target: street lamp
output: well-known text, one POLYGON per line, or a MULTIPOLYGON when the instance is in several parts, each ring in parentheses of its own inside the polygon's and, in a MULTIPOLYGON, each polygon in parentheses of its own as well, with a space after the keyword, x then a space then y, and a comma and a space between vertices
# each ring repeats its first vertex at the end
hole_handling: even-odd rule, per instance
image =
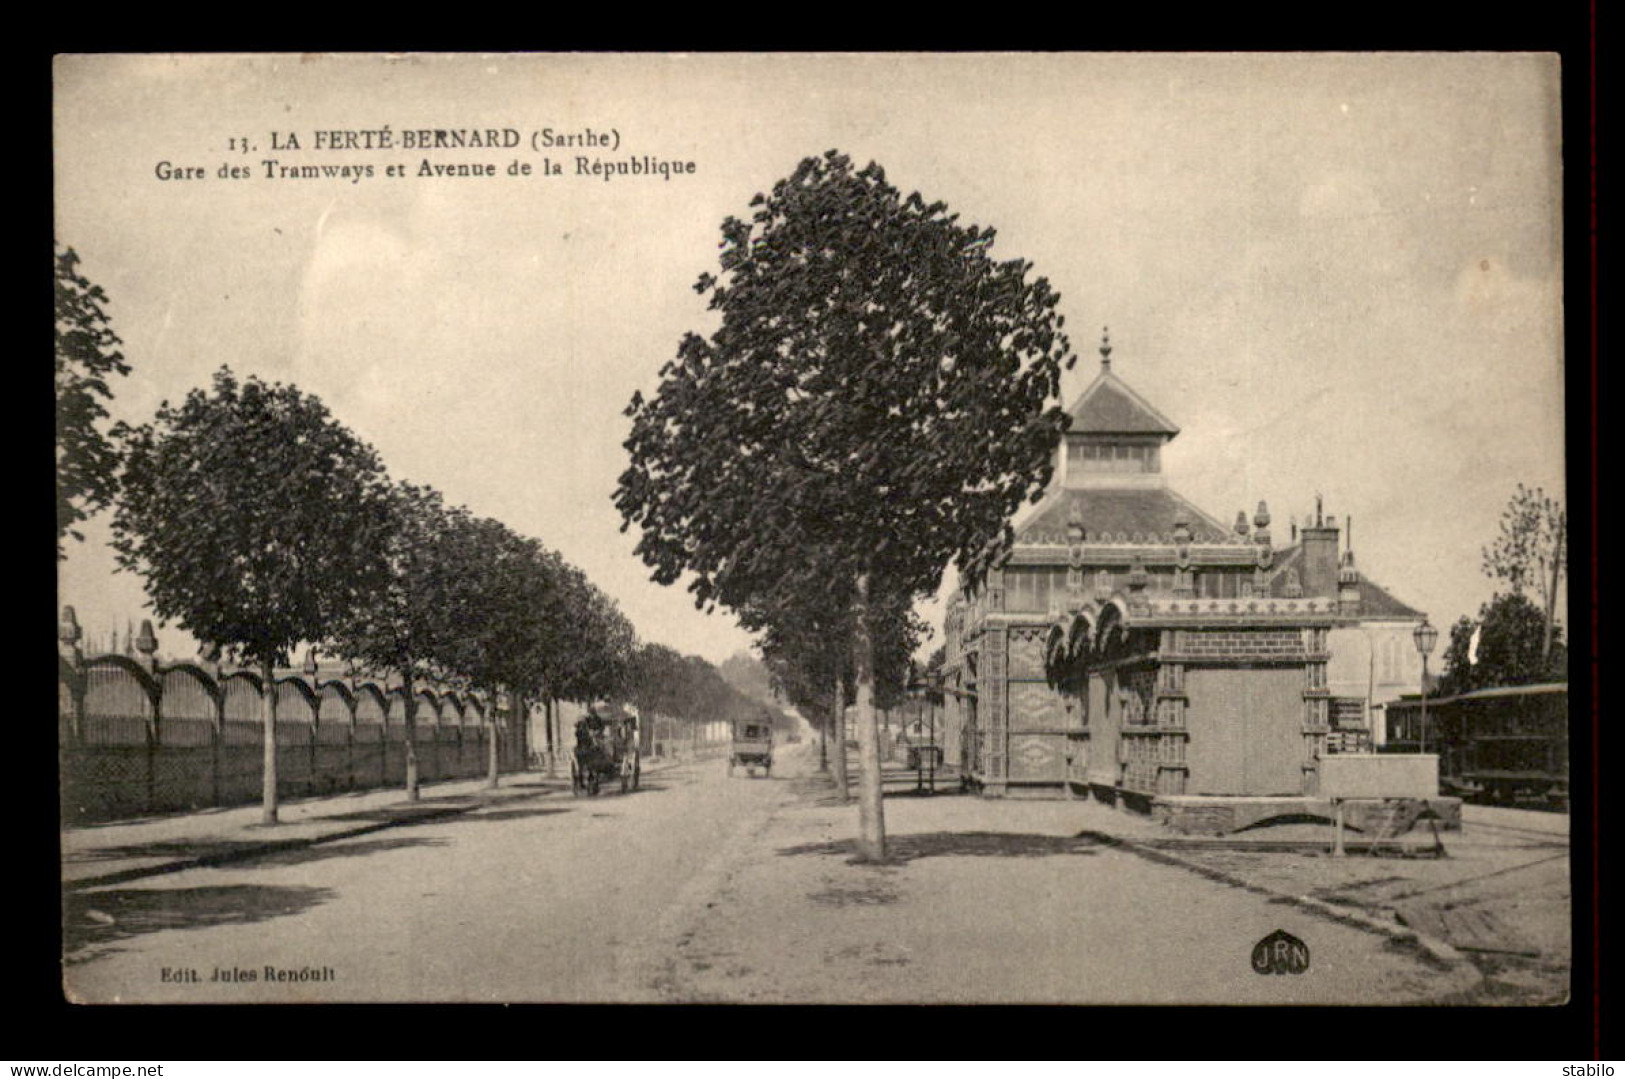
POLYGON ((1426 703, 1428 688, 1428 679, 1427 660, 1438 640, 1438 631, 1425 619, 1413 632, 1413 640, 1421 658, 1422 668, 1421 691, 1420 732, 1420 751, 1426 753, 1427 714, 1426 703))

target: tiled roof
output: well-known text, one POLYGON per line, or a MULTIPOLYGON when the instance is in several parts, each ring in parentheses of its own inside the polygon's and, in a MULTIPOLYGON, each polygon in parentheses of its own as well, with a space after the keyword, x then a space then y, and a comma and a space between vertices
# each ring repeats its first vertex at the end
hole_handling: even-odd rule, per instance
POLYGON ((1363 616, 1371 616, 1400 619, 1423 618, 1423 613, 1402 602, 1377 583, 1362 574, 1360 584, 1360 611, 1363 616))
MULTIPOLYGON (((1405 604, 1362 572, 1360 582, 1361 603, 1360 612, 1363 617, 1407 619, 1424 617, 1423 613, 1405 604)), ((1301 542, 1275 553, 1269 581, 1270 595, 1277 597, 1285 596, 1287 570, 1298 570, 1301 582, 1303 549, 1301 542)))
POLYGON ((1172 438, 1180 430, 1108 369, 1103 371, 1069 408, 1073 432, 1119 434, 1164 434, 1172 438))
POLYGON ((1088 539, 1097 540, 1108 534, 1127 540, 1137 535, 1162 537, 1171 534, 1176 522, 1182 520, 1191 528, 1194 542, 1232 541, 1234 537, 1230 530, 1182 497, 1164 487, 1115 489, 1064 489, 1036 508, 1035 515, 1018 529, 1017 542, 1033 542, 1029 537, 1039 534, 1064 534, 1074 513, 1081 519, 1088 539))

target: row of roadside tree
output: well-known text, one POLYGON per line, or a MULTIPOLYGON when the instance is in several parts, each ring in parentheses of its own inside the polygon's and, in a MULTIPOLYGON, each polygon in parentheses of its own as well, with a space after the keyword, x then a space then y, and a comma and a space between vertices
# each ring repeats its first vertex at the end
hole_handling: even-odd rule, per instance
MULTIPOLYGON (((414 686, 428 679, 464 681, 494 701, 505 695, 522 716, 525 701, 625 699, 688 723, 733 716, 750 707, 705 661, 639 642, 621 610, 584 573, 538 541, 446 501, 435 489, 390 479, 378 454, 339 422, 316 396, 220 368, 209 387, 193 389, 179 404, 164 403, 148 424, 104 427, 113 377, 130 371, 106 311, 107 296, 79 272, 77 254, 59 247, 56 258, 58 554, 88 516, 111 505, 113 542, 119 565, 142 576, 155 616, 193 635, 207 654, 257 668, 266 687, 302 644, 402 682, 407 710, 407 796, 418 798, 414 686)), ((275 693, 264 695, 263 820, 277 821, 275 693)), ((497 738, 492 730, 488 783, 497 783, 497 738)))

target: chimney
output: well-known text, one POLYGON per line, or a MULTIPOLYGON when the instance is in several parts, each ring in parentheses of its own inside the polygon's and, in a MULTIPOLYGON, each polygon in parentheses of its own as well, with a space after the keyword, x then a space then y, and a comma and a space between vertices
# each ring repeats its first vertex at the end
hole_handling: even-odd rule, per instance
POLYGON ((1302 566, 1302 590, 1305 597, 1336 597, 1339 591, 1339 531, 1334 518, 1329 519, 1317 512, 1312 524, 1306 523, 1300 530, 1303 551, 1302 566))
POLYGON ((1351 517, 1345 517, 1345 538, 1349 545, 1343 555, 1341 568, 1339 574, 1339 612, 1346 615, 1358 614, 1361 600, 1360 575, 1355 563, 1355 557, 1352 547, 1352 524, 1351 517))

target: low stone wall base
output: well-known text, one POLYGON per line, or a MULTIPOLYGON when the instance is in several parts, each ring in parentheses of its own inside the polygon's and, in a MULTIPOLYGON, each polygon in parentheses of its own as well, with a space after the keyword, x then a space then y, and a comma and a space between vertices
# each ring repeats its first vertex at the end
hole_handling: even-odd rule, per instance
MULTIPOLYGON (((1311 797, 1187 796, 1156 796, 1150 804, 1151 817, 1176 832, 1192 835, 1227 835, 1267 823, 1310 822, 1332 824, 1335 820, 1335 810, 1330 800, 1311 797)), ((1344 803, 1345 828, 1357 833, 1378 834, 1395 813, 1397 800, 1349 800, 1344 803)), ((1449 797, 1426 799, 1427 810, 1431 811, 1441 831, 1460 831, 1462 799, 1449 797)), ((1425 814, 1414 826, 1427 827, 1425 814)))

